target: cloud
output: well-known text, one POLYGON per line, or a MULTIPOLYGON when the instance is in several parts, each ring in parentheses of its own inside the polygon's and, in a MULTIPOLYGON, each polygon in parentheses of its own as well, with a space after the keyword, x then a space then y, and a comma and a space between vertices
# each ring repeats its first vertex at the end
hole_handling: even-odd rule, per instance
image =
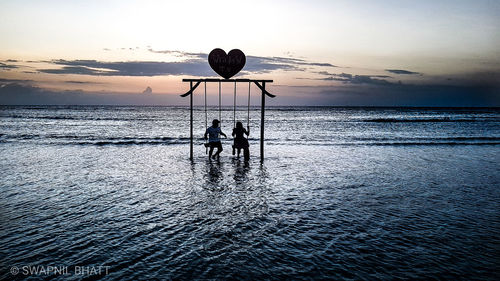
MULTIPOLYGON (((276 70, 301 70, 301 66, 335 67, 338 67, 330 63, 322 62, 310 62, 303 59, 288 57, 265 57, 248 55, 246 58, 247 59, 244 71, 248 73, 267 73, 276 70)), ((206 62, 208 58, 208 53, 200 53, 186 52, 174 50, 154 50, 150 48, 147 50, 154 53, 173 55, 177 57, 182 57, 190 59, 199 59, 206 62)))
POLYGON ((6 84, 9 83, 15 83, 24 84, 33 82, 33 80, 17 79, 8 79, 0 78, 0 85, 6 84))
MULTIPOLYGON (((253 60, 263 62, 279 64, 300 65, 320 66, 329 67, 338 67, 330 63, 322 62, 309 62, 303 59, 294 58, 290 57, 265 57, 253 56, 247 55, 247 62, 253 60)), ((173 50, 153 50, 151 47, 147 50, 154 53, 167 54, 174 55, 180 57, 185 57, 205 59, 209 58, 207 53, 198 53, 188 52, 173 50)))
POLYGON ((420 74, 422 73, 409 71, 408 70, 394 69, 386 69, 385 71, 396 74, 411 75, 416 74, 420 74))
POLYGON ((392 83, 381 87, 376 84, 361 84, 346 86, 323 88, 318 93, 318 99, 327 104, 366 106, 433 106, 446 107, 455 106, 460 107, 493 106, 500 106, 500 97, 498 88, 483 86, 467 86, 436 84, 419 85, 392 83))
POLYGON ((98 93, 86 92, 77 90, 73 91, 56 91, 48 90, 37 87, 15 83, 10 83, 0 86, 0 104, 3 105, 181 105, 185 104, 185 100, 177 95, 148 95, 125 93, 98 93))
POLYGON ((50 63, 57 65, 62 65, 62 67, 57 69, 38 69, 39 72, 53 74, 75 74, 101 76, 146 76, 177 75, 212 76, 214 73, 210 68, 206 62, 199 60, 190 60, 183 62, 165 62, 143 61, 113 62, 105 62, 93 60, 55 60, 50 63))
POLYGON ((3 63, 0 62, 0 69, 8 70, 18 68, 18 66, 14 65, 7 64, 3 63))
POLYGON ((303 59, 294 58, 288 57, 258 57, 258 58, 272 61, 276 63, 286 63, 294 65, 305 65, 314 66, 333 67, 339 67, 337 66, 329 63, 321 62, 309 62, 303 59))
POLYGON ((152 94, 152 88, 148 86, 142 93, 145 94, 152 94))
MULTIPOLYGON (((144 76, 185 75, 205 77, 213 77, 218 75, 209 67, 208 60, 208 54, 204 53, 187 52, 174 50, 155 50, 149 47, 147 51, 158 54, 168 54, 182 59, 179 61, 172 62, 150 61, 121 61, 109 62, 93 60, 58 60, 44 61, 44 63, 48 63, 59 67, 39 69, 38 72, 52 74, 68 74, 102 76, 144 76)), ((304 71, 308 67, 338 67, 330 63, 322 62, 313 62, 302 59, 287 57, 271 57, 247 56, 246 64, 243 70, 239 75, 268 73, 274 71, 304 71)), ((119 48, 122 50, 135 49, 133 48, 119 48)), ((103 49, 107 51, 112 51, 108 48, 103 49)))
MULTIPOLYGON (((307 86, 293 87, 285 86, 277 87, 278 91, 272 91, 279 97, 269 100, 270 105, 321 105, 350 106, 464 106, 468 107, 479 106, 499 107, 500 103, 499 87, 491 86, 458 86, 433 84, 425 85, 410 85, 393 83, 389 85, 382 85, 362 83, 358 84, 343 84, 339 86, 307 86)), ((15 82, 10 83, 4 80, 0 85, 0 104, 5 105, 186 105, 186 100, 176 95, 116 93, 73 91, 54 91, 15 82)))
POLYGON ((325 71, 318 72, 316 73, 323 75, 327 75, 330 77, 320 78, 316 80, 331 81, 338 81, 346 83, 355 84, 361 84, 382 85, 386 85, 397 84, 383 79, 377 79, 380 78, 391 78, 391 76, 383 75, 355 75, 347 73, 339 73, 341 74, 330 73, 325 71))
POLYGON ((382 85, 388 85, 395 84, 383 79, 379 79, 373 78, 375 76, 365 75, 356 75, 351 78, 350 78, 349 82, 353 84, 363 84, 382 85))
POLYGON ((333 67, 338 67, 330 63, 310 62, 306 61, 302 59, 293 58, 275 57, 267 57, 251 56, 247 56, 247 62, 244 69, 247 71, 252 72, 258 73, 269 72, 273 70, 282 70, 287 71, 296 70, 294 71, 304 70, 302 66, 310 66, 333 67))
POLYGON ((98 70, 94 69, 84 66, 65 66, 60 69, 39 69, 38 71, 43 73, 54 74, 70 74, 89 75, 111 75, 113 74, 113 70, 98 70))
POLYGON ((253 73, 268 73, 272 71, 276 71, 280 70, 284 71, 301 70, 298 66, 282 60, 278 59, 269 58, 253 56, 247 56, 247 60, 244 69, 248 74, 253 73))
POLYGON ((68 81, 64 81, 64 83, 75 84, 105 84, 101 82, 87 81, 82 81, 70 80, 68 81))
POLYGON ((205 59, 205 61, 208 57, 208 54, 204 53, 198 53, 188 52, 173 50, 155 50, 151 48, 148 48, 148 51, 153 53, 162 54, 167 54, 172 55, 178 57, 182 57, 187 58, 185 57, 194 58, 205 59))
MULTIPOLYGON (((146 76, 179 75, 204 76, 211 77, 217 74, 211 69, 206 60, 196 59, 187 59, 189 60, 178 62, 133 61, 125 62, 104 62, 92 60, 75 60, 71 61, 65 60, 52 60, 52 64, 63 66, 60 68, 42 69, 38 69, 39 72, 51 74, 72 74, 102 76, 146 76)), ((279 71, 300 70, 301 68, 296 65, 288 63, 276 63, 280 60, 249 56, 244 71, 240 74, 261 73, 268 73, 272 71, 279 71)))

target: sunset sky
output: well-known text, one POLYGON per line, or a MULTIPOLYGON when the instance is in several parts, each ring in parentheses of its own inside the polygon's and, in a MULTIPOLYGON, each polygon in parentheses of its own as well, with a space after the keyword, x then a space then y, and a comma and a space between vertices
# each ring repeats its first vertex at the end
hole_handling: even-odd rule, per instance
MULTIPOLYGON (((237 78, 274 79, 268 90, 278 96, 270 105, 370 105, 449 106, 500 106, 500 1, 475 0, 367 1, 362 0, 340 1, 123 1, 19 1, 0 1, 0 104, 122 104, 181 105, 188 101, 178 96, 187 90, 188 84, 181 82, 182 78, 218 77, 207 64, 207 55, 213 48, 240 49, 247 55, 247 64, 237 78)), ((224 87, 224 104, 232 103, 231 87, 224 87)), ((208 85, 211 102, 216 94, 215 85, 208 85)), ((202 87, 196 91, 196 102, 201 103, 202 87)), ((253 87, 254 103, 258 100, 258 89, 253 87)), ((238 89, 244 95, 248 85, 240 85, 238 89)))

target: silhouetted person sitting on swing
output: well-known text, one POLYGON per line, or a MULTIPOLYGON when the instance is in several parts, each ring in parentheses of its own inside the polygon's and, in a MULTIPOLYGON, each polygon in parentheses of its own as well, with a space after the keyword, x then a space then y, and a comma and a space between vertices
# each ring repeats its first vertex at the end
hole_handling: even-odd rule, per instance
POLYGON ((220 154, 223 150, 219 135, 221 135, 227 138, 226 134, 224 134, 219 126, 220 121, 216 119, 215 118, 212 122, 212 126, 206 129, 206 131, 204 135, 204 139, 207 139, 207 134, 208 136, 208 141, 209 139, 208 146, 210 147, 209 154, 209 159, 218 159, 220 158, 220 154), (217 149, 216 153, 212 156, 213 150, 216 146, 218 148, 217 149))
POLYGON ((243 128, 243 126, 241 122, 237 122, 236 124, 236 128, 233 129, 232 135, 234 138, 233 151, 233 155, 235 155, 235 149, 237 149, 237 156, 239 159, 241 150, 242 148, 244 151, 244 157, 245 161, 249 161, 249 144, 247 139, 244 135, 249 135, 249 128, 247 125, 247 130, 243 128))

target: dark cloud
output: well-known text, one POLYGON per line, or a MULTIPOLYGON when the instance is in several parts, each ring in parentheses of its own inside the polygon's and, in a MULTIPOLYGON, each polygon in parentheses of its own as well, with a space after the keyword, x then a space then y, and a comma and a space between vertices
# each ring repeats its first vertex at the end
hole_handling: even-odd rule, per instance
MULTIPOLYGON (((365 83, 336 86, 308 86, 292 87, 284 86, 275 88, 272 92, 279 96, 275 99, 269 99, 270 105, 316 105, 355 106, 480 106, 496 107, 500 106, 500 96, 499 87, 481 86, 424 85, 408 85, 395 83, 388 85, 382 85, 365 83), (288 93, 300 93, 300 95, 288 95, 288 93)), ((5 105, 147 105, 185 105, 187 100, 175 95, 102 93, 92 93, 80 91, 52 91, 32 86, 28 84, 10 83, 4 79, 0 82, 0 104, 5 105)))
POLYGON ((290 71, 295 70, 301 70, 298 66, 291 63, 286 60, 280 59, 269 58, 253 56, 247 56, 247 61, 245 65, 244 69, 248 74, 253 73, 267 73, 276 70, 290 71))
POLYGON ((384 75, 355 75, 347 73, 339 73, 341 74, 330 73, 325 71, 318 72, 316 73, 323 75, 327 75, 330 77, 316 79, 318 80, 329 81, 338 81, 346 83, 355 84, 360 84, 383 85, 389 85, 393 83, 384 79, 378 79, 381 78, 391 78, 390 76, 384 75))
POLYGON ((491 107, 500 106, 500 101, 499 88, 483 86, 465 86, 432 84, 428 85, 417 85, 393 83, 391 84, 384 84, 384 87, 374 84, 361 84, 348 86, 325 88, 319 92, 317 99, 327 104, 362 106, 440 106, 447 107, 452 106, 463 107, 486 106, 491 107))
POLYGON ((258 57, 258 58, 267 60, 272 61, 278 63, 286 63, 294 65, 305 65, 314 66, 333 67, 339 67, 337 66, 329 63, 319 62, 309 62, 303 59, 294 58, 286 57, 258 57))
POLYGON ((415 74, 420 74, 422 73, 409 71, 408 70, 394 69, 386 69, 385 71, 396 74, 412 75, 415 74))
POLYGON ((338 75, 338 74, 327 72, 329 71, 317 71, 319 72, 314 72, 314 73, 322 75, 333 76, 338 75))
POLYGON ((70 92, 66 92, 60 93, 47 91, 40 88, 24 84, 16 83, 8 83, 0 86, 0 104, 5 105, 37 105, 58 104, 62 104, 69 103, 74 97, 78 95, 77 93, 73 93, 70 95, 67 94, 70 92))
MULTIPOLYGON (((185 75, 210 77, 217 76, 215 72, 209 67, 207 60, 209 54, 203 53, 188 52, 173 50, 155 50, 149 47, 148 51, 153 53, 162 54, 166 54, 185 59, 180 61, 174 62, 142 61, 129 61, 107 62, 92 60, 60 60, 44 61, 44 63, 48 63, 60 66, 60 68, 54 68, 38 69, 39 72, 53 74, 72 74, 102 76, 151 76, 174 75, 185 75)), ((243 71, 238 75, 268 73, 274 71, 294 71, 305 70, 305 67, 311 66, 316 67, 336 67, 335 65, 323 62, 312 62, 302 59, 287 57, 269 57, 247 56, 247 61, 243 71)), ((122 50, 135 48, 120 48, 122 50)), ((106 52, 111 49, 105 48, 106 52)))
POLYGON ((182 62, 163 62, 141 61, 119 62, 104 62, 93 60, 75 60, 71 61, 65 60, 55 60, 51 62, 56 65, 63 65, 58 69, 38 69, 39 72, 54 74, 75 74, 101 76, 149 76, 172 75, 212 76, 214 74, 206 62, 199 60, 190 60, 182 62))
MULTIPOLYGON (((248 72, 263 73, 269 72, 275 70, 298 70, 301 68, 298 66, 309 66, 332 67, 338 67, 332 64, 323 62, 310 62, 303 59, 294 58, 288 57, 268 57, 252 56, 248 55, 250 56, 246 56, 247 60, 244 70, 248 72)), ((200 59, 206 61, 208 57, 208 53, 200 53, 186 52, 174 50, 153 50, 151 47, 147 50, 154 53, 166 54, 173 55, 177 57, 186 57, 192 59, 200 59)))
POLYGON ((0 86, 0 105, 180 105, 185 104, 185 100, 177 95, 160 95, 148 94, 148 95, 124 93, 90 93, 77 90, 73 91, 52 91, 32 86, 15 83, 11 83, 0 86))
POLYGON ((0 78, 0 85, 4 85, 8 83, 21 83, 19 84, 29 83, 33 82, 33 80, 17 79, 8 79, 0 78))
POLYGON ((395 84, 383 79, 381 79, 373 78, 373 76, 365 75, 354 75, 349 81, 350 83, 355 84, 363 84, 382 85, 388 85, 395 84))
POLYGON ((172 55, 178 57, 187 57, 192 59, 193 58, 205 59, 205 61, 208 57, 208 54, 202 53, 198 53, 188 52, 173 50, 155 50, 151 48, 148 48, 148 51, 153 52, 151 53, 166 54, 172 55))
POLYGON ((39 69, 38 71, 43 73, 54 74, 70 74, 89 75, 113 75, 113 71, 111 70, 100 70, 92 69, 88 67, 84 66, 65 66, 60 69, 39 69))
POLYGON ((75 84, 103 84, 102 82, 86 81, 80 81, 71 80, 67 81, 64 81, 64 83, 75 84))
POLYGON ((247 56, 247 64, 245 68, 249 67, 251 72, 253 70, 260 72, 259 69, 267 70, 268 71, 277 69, 284 70, 303 70, 302 67, 305 66, 310 66, 333 67, 338 67, 329 63, 309 62, 305 60, 301 59, 294 58, 276 57, 267 57, 251 56, 247 56))
POLYGON ((8 70, 18 68, 18 66, 9 64, 1 63, 0 61, 0 69, 8 70))
MULTIPOLYGON (((105 62, 93 60, 57 60, 51 61, 52 64, 60 66, 62 68, 42 69, 38 69, 39 72, 53 74, 73 74, 103 76, 145 76, 178 75, 205 76, 211 77, 216 75, 209 66, 205 58, 200 58, 201 54, 191 54, 197 57, 178 62, 133 61, 125 62, 105 62)), ((312 65, 311 63, 299 62, 285 58, 271 58, 248 56, 244 71, 240 75, 244 74, 267 73, 280 70, 281 71, 302 70, 301 65, 312 65)))
POLYGON ((145 94, 152 94, 152 88, 148 86, 142 93, 145 94))

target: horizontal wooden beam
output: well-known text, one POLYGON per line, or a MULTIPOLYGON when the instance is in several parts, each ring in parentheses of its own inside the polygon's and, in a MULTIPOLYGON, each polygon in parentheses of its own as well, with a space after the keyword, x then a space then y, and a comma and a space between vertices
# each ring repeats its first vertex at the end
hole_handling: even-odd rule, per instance
POLYGON ((258 87, 258 88, 262 90, 264 94, 272 98, 276 97, 275 95, 270 93, 262 87, 262 85, 258 83, 262 83, 264 82, 268 83, 272 83, 274 81, 272 80, 265 80, 245 79, 211 79, 209 78, 205 79, 184 79, 181 81, 186 82, 196 82, 196 84, 189 91, 179 96, 184 97, 191 95, 201 82, 247 82, 245 83, 251 82, 255 83, 258 87))
POLYGON ((261 82, 272 83, 273 81, 274 80, 269 80, 249 79, 217 79, 209 78, 206 78, 202 79, 184 79, 181 81, 186 82, 261 82))

